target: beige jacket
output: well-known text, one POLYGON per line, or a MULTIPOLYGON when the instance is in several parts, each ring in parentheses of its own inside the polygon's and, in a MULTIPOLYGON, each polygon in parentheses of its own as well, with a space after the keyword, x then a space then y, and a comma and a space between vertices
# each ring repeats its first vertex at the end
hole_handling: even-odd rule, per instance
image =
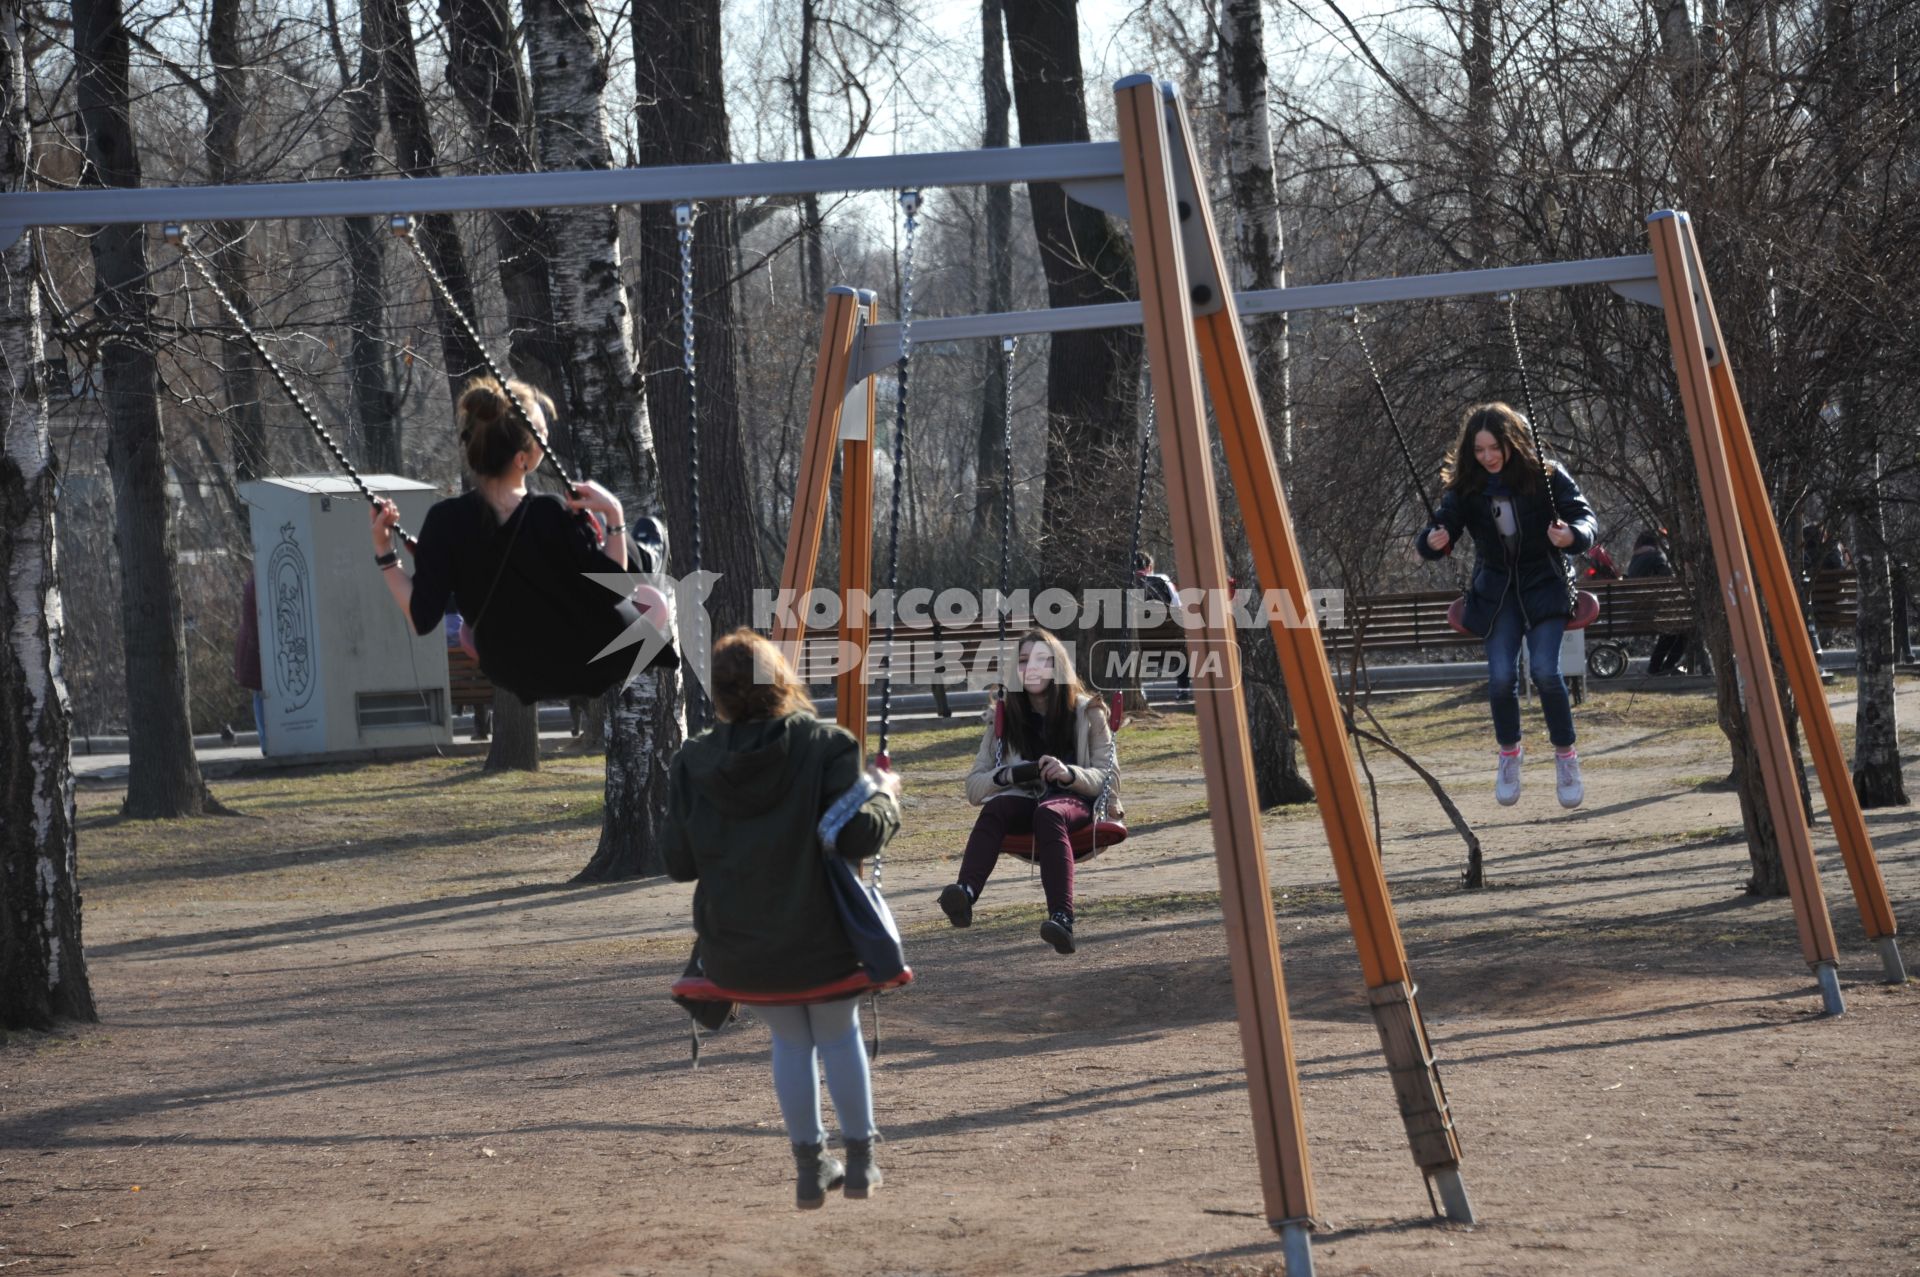
MULTIPOLYGON (((1088 695, 1081 702, 1075 726, 1075 756, 1083 765, 1068 764, 1074 778, 1068 788, 1092 802, 1108 782, 1109 761, 1116 759, 1106 703, 1100 697, 1088 695)), ((996 763, 995 709, 991 701, 984 712, 984 730, 974 765, 966 780, 967 801, 978 806, 1007 793, 1039 798, 1046 788, 1041 782, 1023 786, 1001 786, 994 779, 998 769, 1026 761, 1009 739, 996 763)), ((1119 819, 1123 814, 1118 789, 1117 765, 1104 813, 1107 819, 1119 819)))

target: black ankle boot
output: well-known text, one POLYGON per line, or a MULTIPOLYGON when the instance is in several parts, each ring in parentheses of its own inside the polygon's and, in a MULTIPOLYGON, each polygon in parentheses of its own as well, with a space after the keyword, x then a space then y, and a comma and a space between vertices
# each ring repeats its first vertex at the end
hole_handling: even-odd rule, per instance
POLYGON ((963 884, 956 882, 943 889, 938 898, 938 903, 954 927, 965 928, 971 925, 974 894, 963 884))
POLYGON ((883 1181, 883 1176, 873 1159, 873 1139, 845 1141, 846 1166, 845 1171, 844 1194, 848 1199, 867 1199, 883 1181))
POLYGON ((803 1210, 819 1209, 824 1204, 827 1192, 843 1183, 845 1176, 845 1169, 839 1160, 825 1153, 821 1143, 799 1144, 792 1145, 796 1169, 796 1208, 803 1210))
POLYGON ((1059 954, 1073 954, 1076 949, 1074 937, 1074 920, 1072 914, 1063 910, 1052 913, 1046 921, 1042 923, 1040 930, 1041 938, 1052 945, 1059 954))

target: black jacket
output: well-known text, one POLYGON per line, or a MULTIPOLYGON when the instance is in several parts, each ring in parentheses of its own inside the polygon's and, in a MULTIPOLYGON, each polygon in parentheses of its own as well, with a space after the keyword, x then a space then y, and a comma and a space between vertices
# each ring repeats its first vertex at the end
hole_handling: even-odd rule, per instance
POLYGON ((1635 579, 1672 576, 1672 568, 1665 554, 1656 546, 1646 546, 1636 551, 1629 563, 1626 573, 1626 579, 1635 579))
POLYGON ((1446 558, 1459 545, 1463 530, 1472 537, 1477 555, 1463 621, 1471 632, 1484 636, 1507 593, 1516 592, 1527 625, 1541 619, 1570 616, 1569 583, 1573 577, 1572 557, 1591 547, 1597 536, 1596 517, 1572 477, 1556 464, 1551 468, 1552 505, 1541 495, 1513 494, 1518 534, 1517 560, 1509 564, 1506 545, 1497 528, 1493 501, 1484 491, 1465 498, 1450 488, 1442 497, 1435 519, 1419 532, 1415 545, 1423 560, 1446 558), (1556 514, 1573 531, 1573 543, 1562 552, 1545 535, 1556 514), (1451 539, 1446 551, 1434 551, 1426 542, 1434 526, 1445 526, 1451 539))
MULTIPOLYGON (((598 547, 594 531, 556 495, 529 495, 502 524, 478 490, 435 503, 419 533, 411 600, 412 620, 417 633, 425 635, 443 623, 450 596, 472 628, 480 666, 490 680, 527 702, 598 695, 628 677, 640 648, 631 644, 597 659, 598 654, 640 619, 636 607, 587 575, 623 571, 598 547)), ((678 659, 671 643, 649 664, 651 669, 678 659)))
MULTIPOLYGON (((779 719, 719 724, 686 743, 673 760, 662 852, 668 874, 676 881, 696 880, 694 922, 706 974, 721 987, 752 992, 783 992, 818 987, 854 973, 860 965, 831 899, 817 824, 829 807, 863 777, 862 759, 856 738, 840 727, 799 712, 779 719)), ((899 826, 898 808, 893 799, 880 792, 860 806, 835 839, 835 853, 855 862, 879 852, 899 826)))

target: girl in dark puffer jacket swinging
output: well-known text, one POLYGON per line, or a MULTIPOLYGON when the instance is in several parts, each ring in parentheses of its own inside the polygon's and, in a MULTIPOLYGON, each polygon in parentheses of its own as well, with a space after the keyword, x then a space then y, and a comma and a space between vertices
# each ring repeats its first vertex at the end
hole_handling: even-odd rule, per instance
POLYGON ((1489 674, 1488 693, 1498 749, 1495 798, 1503 806, 1519 799, 1522 755, 1517 658, 1523 639, 1542 712, 1556 752, 1556 793, 1562 807, 1579 807, 1584 793, 1569 694, 1560 670, 1560 643, 1572 611, 1571 556, 1589 549, 1597 538, 1594 514, 1575 482, 1557 463, 1542 465, 1524 417, 1509 405, 1495 402, 1468 408, 1459 438, 1444 467, 1445 491, 1433 519, 1415 541, 1420 556, 1431 561, 1452 553, 1463 531, 1473 537, 1476 559, 1463 619, 1466 628, 1485 639, 1489 674))
MULTIPOLYGON (((848 731, 815 718, 803 687, 776 644, 744 628, 717 641, 711 660, 711 697, 719 723, 686 743, 673 760, 663 850, 667 872, 676 881, 697 880, 693 917, 705 974, 723 988, 760 993, 802 992, 833 984, 861 969, 831 896, 821 843, 849 861, 876 855, 899 828, 898 775, 864 771, 859 744, 848 731)), ((866 1198, 882 1179, 873 1159, 874 1119, 870 1078, 855 994, 830 1001, 754 1007, 771 1031, 774 1086, 799 1173, 795 1203, 803 1210, 820 1207, 829 1189, 844 1184, 846 1197, 866 1198), (845 1144, 846 1164, 826 1154, 818 1089, 822 1065, 845 1144)))

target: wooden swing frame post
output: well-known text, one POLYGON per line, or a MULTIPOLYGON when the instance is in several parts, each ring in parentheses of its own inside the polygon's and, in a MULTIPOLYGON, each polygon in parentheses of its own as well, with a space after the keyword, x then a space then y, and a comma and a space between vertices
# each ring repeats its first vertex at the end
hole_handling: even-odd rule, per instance
MULTIPOLYGON (((1150 364, 1162 421, 1161 442, 1173 531, 1183 569, 1213 598, 1227 598, 1226 570, 1199 381, 1202 364, 1261 582, 1303 600, 1310 597, 1237 313, 1231 304, 1194 316, 1208 299, 1191 292, 1181 248, 1183 222, 1188 243, 1210 254, 1212 279, 1229 279, 1216 228, 1204 199, 1189 208, 1174 197, 1174 167, 1199 171, 1190 127, 1179 99, 1148 79, 1119 83, 1119 125, 1150 364)), ((1235 988, 1269 1220, 1289 1241, 1289 1272, 1295 1272, 1316 1210, 1299 1109, 1297 1074, 1251 762, 1252 751, 1229 618, 1216 608, 1188 644, 1199 671, 1196 705, 1235 988), (1202 655, 1226 655, 1231 680, 1212 675, 1202 655)), ((1451 1218, 1469 1223, 1474 1217, 1459 1172, 1459 1147, 1422 1022, 1378 852, 1373 842, 1318 626, 1288 627, 1276 617, 1270 624, 1300 726, 1373 1011, 1416 1163, 1435 1185, 1451 1218)))
MULTIPOLYGON (((1302 625, 1288 625, 1278 614, 1268 621, 1287 687, 1298 712, 1299 729, 1370 1003, 1414 1160, 1435 1187, 1448 1218, 1470 1224, 1475 1218, 1459 1171, 1460 1151, 1444 1090, 1416 998, 1416 990, 1360 784, 1311 597, 1236 308, 1227 305, 1196 320, 1198 341, 1235 491, 1238 495, 1259 582, 1292 598, 1302 625)), ((1183 102, 1170 98, 1167 117, 1175 146, 1185 149, 1188 164, 1197 164, 1197 151, 1183 102)), ((1229 278, 1211 208, 1203 202, 1198 210, 1216 278, 1229 278)))
MULTIPOLYGON (((1266 1215, 1271 1226, 1303 1242, 1317 1215, 1258 806, 1237 648, 1220 606, 1207 607, 1203 628, 1189 631, 1188 650, 1193 659, 1195 708, 1239 1028, 1247 1070, 1266 1215)), ((1116 84, 1118 123, 1151 375, 1155 395, 1171 528, 1181 568, 1211 601, 1228 598, 1228 578, 1211 459, 1204 432, 1204 406, 1186 266, 1183 257, 1162 87, 1149 77, 1131 77, 1116 84)))
POLYGON ((1650 233, 1677 378, 1734 649, 1749 732, 1762 774, 1767 805, 1786 872, 1803 956, 1817 976, 1828 1013, 1840 1014, 1845 1008, 1837 980, 1837 945, 1812 854, 1809 831, 1801 806, 1777 688, 1774 681, 1744 530, 1756 520, 1735 492, 1726 455, 1725 425, 1717 408, 1708 362, 1723 357, 1718 345, 1709 353, 1702 318, 1704 307, 1695 261, 1688 260, 1693 246, 1678 214, 1662 213, 1650 220, 1650 233))
POLYGON ((792 604, 775 615, 772 640, 791 651, 797 669, 803 656, 806 633, 806 601, 817 565, 830 498, 835 446, 845 406, 847 377, 859 326, 860 298, 853 288, 838 286, 828 291, 822 326, 822 337, 803 440, 787 545, 779 582, 781 596, 792 604))
MULTIPOLYGON (((1744 519, 1748 547, 1777 636, 1785 634, 1780 651, 1814 760, 1818 777, 1866 935, 1879 948, 1888 984, 1904 984, 1907 976, 1897 943, 1897 924, 1822 684, 1789 558, 1767 494, 1750 429, 1735 382, 1708 281, 1702 269, 1696 275, 1702 330, 1712 355, 1708 360, 1714 399, 1737 498, 1748 515, 1744 519)), ((1680 214, 1681 230, 1691 263, 1701 261, 1691 219, 1680 214)))
POLYGON ((864 756, 867 734, 868 684, 863 673, 871 634, 864 602, 872 593, 875 399, 873 376, 864 379, 865 392, 848 412, 852 359, 862 327, 874 321, 877 305, 873 294, 840 285, 829 290, 822 325, 821 343, 804 431, 780 589, 787 606, 776 611, 772 637, 790 655, 797 671, 806 668, 807 600, 817 567, 831 495, 835 444, 841 444, 840 600, 837 656, 853 655, 853 661, 834 675, 837 723, 855 735, 864 756))
POLYGON ((1690 218, 1667 210, 1649 218, 1649 230, 1673 354, 1741 676, 1741 687, 1791 892, 1803 955, 1815 973, 1829 1014, 1845 1010, 1837 974, 1837 946, 1811 843, 1757 603, 1763 598, 1773 618, 1773 632, 1807 735, 1853 894, 1868 937, 1877 943, 1888 982, 1906 981, 1890 902, 1826 700, 1787 555, 1763 481, 1690 218))
MULTIPOLYGON (((869 377, 863 382, 865 390, 850 417, 843 415, 838 435, 842 442, 840 588, 843 605, 839 626, 840 654, 854 656, 852 663, 836 676, 836 715, 838 723, 857 738, 864 758, 867 736, 869 682, 864 674, 871 633, 866 608, 857 603, 871 595, 874 538, 875 432, 876 407, 875 378, 869 377)), ((869 325, 876 317, 877 303, 871 292, 862 294, 860 322, 869 325)))

